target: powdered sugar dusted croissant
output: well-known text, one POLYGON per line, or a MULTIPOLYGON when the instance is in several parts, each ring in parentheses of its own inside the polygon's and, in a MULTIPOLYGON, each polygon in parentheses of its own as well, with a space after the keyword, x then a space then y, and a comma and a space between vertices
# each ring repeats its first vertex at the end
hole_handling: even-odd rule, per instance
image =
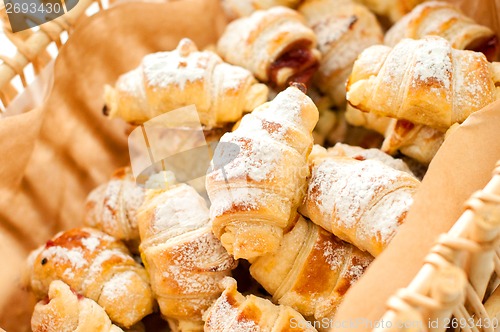
POLYGON ((356 146, 351 146, 347 144, 337 143, 335 146, 328 149, 327 152, 329 155, 344 156, 350 157, 357 160, 369 160, 367 159, 377 160, 394 169, 405 172, 413 176, 413 174, 408 166, 404 161, 400 159, 394 158, 386 153, 379 149, 374 148, 366 149, 356 146))
POLYGON ((461 123, 472 113, 495 101, 499 94, 495 84, 500 81, 500 67, 498 63, 489 63, 482 53, 452 49, 448 41, 438 36, 429 36, 419 40, 404 39, 393 48, 380 45, 371 47, 362 52, 355 63, 347 87, 347 100, 354 107, 362 111, 409 121, 418 124, 426 125, 444 131, 456 122, 461 123))
POLYGON ((212 204, 210 210, 214 234, 220 238, 223 245, 234 257, 250 259, 277 250, 283 235, 283 230, 288 228, 297 215, 296 210, 302 200, 306 186, 306 177, 308 173, 307 158, 312 147, 312 131, 318 120, 318 111, 312 100, 296 87, 290 87, 277 95, 275 99, 259 107, 243 118, 238 128, 234 132, 225 134, 221 139, 224 144, 217 147, 212 164, 212 171, 207 174, 206 187, 212 204), (223 160, 229 161, 226 165, 223 160))
POLYGON ((386 18, 391 22, 395 22, 408 13, 415 7, 426 0, 355 0, 355 1, 363 4, 375 13, 386 18))
POLYGON ((267 100, 268 89, 265 85, 257 83, 255 79, 249 71, 223 62, 218 55, 209 51, 198 51, 196 46, 190 39, 182 39, 175 50, 150 54, 144 57, 139 67, 119 77, 114 88, 106 85, 105 92, 105 99, 107 111, 112 118, 118 117, 132 123, 139 124, 162 114, 186 105, 195 104, 202 124, 209 127, 229 122, 234 122, 241 118, 243 112, 250 111, 267 100))
POLYGON ((136 214, 144 199, 145 188, 137 185, 131 172, 130 168, 121 168, 114 173, 110 181, 101 185, 92 191, 87 198, 86 205, 85 224, 89 226, 94 227, 118 239, 126 241, 139 242, 139 233, 137 223, 136 214))
POLYGON ((60 280, 54 280, 50 285, 47 300, 41 301, 36 304, 31 321, 31 327, 33 332, 53 332, 70 331, 83 332, 87 331, 104 332, 118 332, 123 330, 113 324, 103 308, 94 301, 77 294, 70 289, 70 287, 60 280))
POLYGON ((43 298, 48 293, 50 285, 54 280, 62 280, 78 293, 95 301, 102 306, 113 322, 121 326, 130 327, 152 312, 153 308, 153 297, 148 276, 144 268, 134 260, 123 243, 106 234, 91 228, 78 228, 60 233, 32 253, 29 258, 30 280, 30 287, 39 298, 43 298))
POLYGON ((383 117, 370 113, 362 112, 348 105, 346 113, 346 121, 352 125, 361 126, 376 131, 385 137, 382 145, 381 150, 391 155, 399 152, 414 159, 423 164, 429 164, 444 141, 445 135, 443 131, 423 125, 417 125, 405 120, 400 120, 387 117, 383 117))
POLYGON ((314 0, 305 2, 298 9, 306 18, 309 25, 317 35, 319 49, 322 55, 317 75, 317 85, 324 93, 328 94, 335 104, 340 105, 345 104, 345 85, 348 77, 352 70, 353 64, 359 54, 366 48, 373 45, 382 43, 383 37, 383 32, 376 18, 367 8, 362 5, 347 1, 329 0, 314 0))
POLYGON ((343 241, 315 224, 300 217, 291 231, 285 234, 279 250, 275 253, 257 258, 250 267, 251 274, 273 297, 274 302, 290 306, 306 317, 320 320, 324 318, 331 318, 351 285, 361 276, 373 259, 372 256, 343 241))
POLYGON ((252 295, 245 296, 237 291, 237 285, 235 280, 231 278, 227 278, 223 280, 222 285, 226 289, 206 314, 204 331, 209 332, 236 332, 259 331, 270 331, 274 332, 297 331, 295 332, 306 331, 311 332, 316 331, 298 312, 287 306, 281 305, 274 305, 271 301, 252 295))
POLYGON ((291 8, 294 8, 304 0, 222 0, 222 5, 226 13, 229 17, 233 19, 245 16, 248 16, 257 10, 268 9, 272 7, 279 6, 283 6, 291 8))
POLYGON ((404 222, 407 213, 413 201, 413 196, 419 185, 419 181, 413 176, 407 173, 393 169, 376 160, 367 160, 361 161, 346 157, 318 156, 311 161, 312 173, 308 186, 308 192, 300 211, 315 223, 342 239, 375 256, 381 253, 395 234, 398 226, 404 222))
POLYGON ((139 226, 141 237, 140 249, 144 264, 149 273, 152 287, 159 304, 162 316, 168 319, 182 331, 201 331, 203 326, 202 314, 221 293, 217 283, 223 278, 231 274, 231 270, 237 265, 222 246, 219 240, 213 235, 209 221, 209 211, 204 200, 193 188, 186 184, 176 184, 164 190, 150 191, 138 215, 139 226))
POLYGON ((490 28, 476 23, 470 18, 466 16, 456 7, 452 4, 442 1, 427 1, 418 6, 394 25, 387 33, 384 40, 385 44, 392 47, 404 38, 418 39, 427 35, 436 35, 444 38, 450 42, 452 47, 456 49, 466 49, 484 53, 490 61, 495 60, 498 53, 499 46, 498 39, 490 28))
POLYGON ((217 47, 218 53, 229 63, 241 66, 251 71, 260 81, 267 82, 279 87, 283 87, 290 81, 307 83, 314 73, 318 65, 319 53, 316 49, 316 37, 313 31, 307 26, 303 17, 294 10, 283 7, 274 7, 267 10, 260 10, 245 18, 238 19, 230 23, 219 40, 217 47))

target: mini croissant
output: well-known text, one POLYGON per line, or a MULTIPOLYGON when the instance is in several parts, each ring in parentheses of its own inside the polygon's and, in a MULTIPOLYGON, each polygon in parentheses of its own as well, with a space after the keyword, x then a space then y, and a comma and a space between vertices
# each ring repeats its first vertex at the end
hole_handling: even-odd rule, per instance
POLYGON ((320 55, 316 48, 316 37, 313 31, 307 26, 303 17, 294 10, 284 7, 274 7, 270 9, 257 11, 250 16, 238 19, 230 23, 218 41, 217 50, 224 60, 232 64, 241 66, 249 70, 262 82, 268 82, 277 87, 285 87, 288 82, 294 82, 307 83, 317 68, 320 55))
POLYGON ((277 95, 275 99, 257 108, 243 118, 239 126, 234 132, 225 134, 221 139, 224 144, 217 147, 212 163, 212 170, 207 174, 206 185, 208 194, 212 204, 210 210, 214 234, 220 238, 223 245, 235 258, 250 259, 277 250, 285 229, 289 227, 297 215, 296 209, 300 204, 305 191, 308 172, 307 159, 313 145, 312 131, 318 120, 318 111, 312 100, 296 87, 290 87, 277 95))
POLYGON ((500 88, 494 85, 500 81, 500 65, 496 63, 489 63, 483 53, 453 49, 446 39, 435 36, 428 36, 418 40, 404 39, 393 48, 380 45, 370 47, 363 51, 356 61, 347 85, 347 100, 354 108, 381 116, 386 116, 427 126, 444 131, 456 122, 461 123, 472 113, 495 101, 498 97, 500 88))
POLYGON ((403 223, 407 213, 413 201, 413 196, 419 185, 419 181, 412 175, 392 168, 376 160, 367 160, 361 161, 347 157, 323 156, 319 155, 311 161, 312 173, 308 186, 307 194, 303 205, 300 210, 302 214, 308 217, 315 223, 342 239, 375 256, 379 255, 395 234, 399 225, 403 223))
POLYGON ((150 54, 144 57, 139 67, 119 77, 114 88, 110 86, 105 86, 105 93, 106 111, 111 118, 118 117, 135 124, 140 124, 162 114, 184 106, 194 104, 197 109, 201 123, 209 128, 218 125, 239 120, 244 112, 250 111, 267 100, 268 89, 265 85, 257 83, 255 79, 249 71, 223 62, 218 55, 209 51, 198 51, 196 46, 190 39, 182 39, 175 50, 150 54))
POLYGON ((324 93, 328 94, 336 105, 345 105, 345 85, 357 56, 366 48, 373 45, 382 43, 383 37, 383 32, 375 16, 367 8, 360 4, 335 0, 313 0, 304 2, 298 9, 306 18, 309 25, 317 35, 319 49, 321 53, 321 59, 317 74, 317 85, 324 93))
POLYGON ((110 181, 101 185, 92 191, 87 198, 86 205, 85 224, 98 229, 120 240, 138 242, 139 240, 139 233, 137 223, 136 214, 144 199, 145 188, 137 185, 133 177, 129 168, 121 168, 114 173, 110 181))
POLYGON ((348 105, 346 112, 346 119, 349 124, 357 126, 362 126, 382 134, 385 138, 380 149, 388 154, 394 155, 399 151, 403 154, 416 160, 424 165, 429 164, 444 141, 446 132, 423 125, 417 125, 405 120, 400 120, 387 117, 383 117, 370 113, 362 112, 348 105))
POLYGON ((279 250, 275 253, 260 257, 253 261, 250 270, 251 274, 273 297, 273 301, 281 304, 290 306, 306 317, 320 320, 333 317, 337 308, 350 286, 359 279, 372 260, 372 256, 343 241, 315 224, 300 217, 291 231, 285 234, 279 250))
POLYGON ((95 301, 102 306, 113 322, 121 326, 129 327, 140 321, 144 317, 153 311, 153 295, 149 283, 149 278, 144 268, 134 260, 123 243, 106 234, 91 228, 77 228, 58 234, 44 245, 31 253, 28 261, 30 273, 30 287, 39 298, 45 297, 49 291, 50 284, 55 280, 62 280, 78 293, 95 301))
POLYGON ((231 274, 231 270, 237 265, 222 246, 219 240, 213 235, 209 221, 209 211, 204 200, 193 188, 186 184, 176 184, 164 190, 152 190, 148 195, 138 215, 139 226, 141 237, 140 251, 146 268, 150 276, 152 289, 158 301, 162 316, 168 319, 182 331, 201 331, 203 326, 202 314, 221 293, 218 284, 220 280, 231 274))
POLYGON ((287 306, 281 305, 274 305, 271 301, 252 295, 245 296, 237 291, 237 285, 235 280, 228 277, 220 283, 226 288, 221 295, 207 312, 204 317, 205 321, 204 332, 236 332, 259 331, 286 332, 290 331, 299 332, 312 332, 317 331, 298 312, 287 306))
POLYGON ((31 321, 31 327, 33 332, 59 332, 66 331, 85 332, 89 331, 98 332, 123 332, 122 329, 113 324, 103 308, 94 301, 77 294, 70 289, 70 287, 60 280, 55 280, 50 284, 47 300, 41 301, 36 304, 31 321))
POLYGON ((477 23, 465 15, 456 7, 452 4, 442 1, 427 1, 414 8, 412 11, 392 26, 385 36, 384 43, 389 46, 394 47, 401 39, 406 38, 418 39, 428 35, 436 35, 444 38, 449 41, 452 47, 456 49, 467 50, 471 50, 484 53, 490 61, 495 60, 498 53, 499 46, 498 39, 490 28, 477 23))

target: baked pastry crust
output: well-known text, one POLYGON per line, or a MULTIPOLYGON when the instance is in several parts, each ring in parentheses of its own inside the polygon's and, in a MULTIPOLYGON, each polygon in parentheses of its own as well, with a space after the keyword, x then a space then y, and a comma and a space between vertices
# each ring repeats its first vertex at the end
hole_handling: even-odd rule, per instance
POLYGON ((492 61, 497 58, 500 45, 496 36, 493 30, 486 26, 481 25, 465 15, 455 5, 442 1, 427 1, 414 8, 410 13, 394 24, 386 34, 384 40, 385 44, 392 47, 404 38, 418 39, 428 35, 436 35, 448 40, 453 48, 463 50, 471 50, 484 53, 488 60, 492 61))
POLYGON ((70 287, 60 280, 54 280, 50 285, 47 299, 36 304, 31 321, 31 327, 33 332, 57 332, 66 331, 85 332, 89 331, 102 332, 124 332, 121 328, 113 324, 103 308, 94 301, 77 294, 70 289, 70 287))
POLYGON ((471 114, 496 100, 500 88, 494 87, 500 77, 497 63, 489 63, 483 53, 453 49, 446 39, 435 36, 428 36, 418 40, 404 39, 393 48, 380 45, 370 47, 361 53, 355 63, 347 85, 347 100, 354 107, 362 111, 409 121, 415 124, 421 124, 444 131, 456 122, 461 123, 471 114))
POLYGON ((144 57, 139 67, 119 77, 114 87, 106 86, 104 96, 107 114, 112 118, 121 118, 130 123, 140 124, 160 115, 187 105, 195 104, 201 124, 209 128, 229 122, 234 122, 240 119, 243 113, 250 111, 267 100, 268 88, 264 85, 257 82, 251 73, 243 68, 230 65, 222 61, 218 55, 209 51, 199 51, 192 40, 185 38, 179 44, 175 50, 150 54, 144 57))
POLYGON ((87 226, 96 228, 120 240, 134 242, 137 247, 139 240, 139 234, 136 215, 137 211, 143 202, 145 193, 145 189, 137 185, 129 167, 117 169, 110 180, 94 189, 88 196, 86 201, 84 222, 87 226))
POLYGON ((319 49, 321 53, 320 65, 316 77, 316 84, 324 93, 328 94, 335 105, 345 105, 345 85, 357 56, 366 48, 373 45, 382 43, 383 37, 383 32, 375 16, 367 8, 360 4, 335 0, 313 0, 304 2, 298 9, 306 18, 309 25, 317 36, 319 49))
POLYGON ((407 173, 393 169, 376 160, 367 160, 361 161, 346 157, 324 156, 320 154, 312 158, 311 164, 312 172, 304 202, 300 209, 301 213, 323 228, 342 239, 375 256, 379 255, 388 244, 397 231, 398 226, 404 222, 407 213, 413 201, 413 196, 420 183, 415 177, 407 173))
POLYGON ((305 194, 306 178, 308 174, 307 157, 313 145, 312 131, 318 120, 318 111, 312 100, 296 87, 289 87, 273 100, 259 107, 243 118, 240 125, 234 132, 225 134, 221 139, 222 144, 216 149, 212 164, 212 169, 207 175, 206 188, 212 204, 210 210, 214 234, 219 238, 226 249, 236 258, 250 259, 277 250, 284 231, 290 227, 297 214, 296 210, 305 194))
POLYGON ((250 70, 261 82, 267 82, 279 88, 286 87, 287 83, 294 82, 307 83, 317 69, 320 54, 316 47, 316 35, 306 24, 305 20, 297 11, 284 7, 274 7, 267 10, 261 10, 254 12, 251 16, 238 19, 229 24, 217 43, 217 50, 224 60, 232 64, 240 66, 250 70))
POLYGON ((338 306, 351 285, 359 279, 372 260, 372 256, 343 241, 320 227, 300 216, 292 230, 285 235, 279 249, 276 253, 260 257, 253 261, 250 270, 251 274, 273 297, 274 302, 290 306, 306 317, 319 320, 333 317, 338 306))
POLYGON ((236 267, 236 263, 213 234, 209 220, 209 211, 203 198, 190 186, 186 184, 176 184, 164 190, 151 190, 138 214, 138 219, 141 238, 140 252, 151 280, 151 286, 158 302, 162 316, 170 321, 181 331, 203 331, 202 314, 222 292, 217 285, 223 278, 230 275, 232 269, 236 267))
POLYGON ((280 305, 274 305, 271 301, 252 295, 244 296, 237 291, 236 286, 236 281, 231 278, 225 278, 221 284, 226 289, 205 315, 205 325, 204 330, 207 332, 235 332, 258 331, 266 331, 281 332, 290 331, 299 332, 303 331, 312 332, 316 331, 298 312, 288 306, 280 305))
POLYGON ((378 116, 374 114, 362 112, 348 105, 346 112, 346 120, 350 125, 361 126, 373 130, 385 136, 380 150, 392 155, 399 151, 403 154, 416 160, 425 165, 429 164, 441 146, 444 141, 446 133, 440 130, 423 125, 416 125, 410 121, 378 116))
POLYGON ((36 296, 41 299, 47 295, 51 283, 55 280, 62 280, 78 293, 95 301, 104 309, 114 323, 124 327, 129 327, 140 321, 144 317, 153 311, 153 295, 149 283, 149 278, 144 268, 134 260, 123 243, 108 235, 92 228, 77 228, 57 234, 44 245, 31 253, 28 260, 29 276, 29 286, 36 296))

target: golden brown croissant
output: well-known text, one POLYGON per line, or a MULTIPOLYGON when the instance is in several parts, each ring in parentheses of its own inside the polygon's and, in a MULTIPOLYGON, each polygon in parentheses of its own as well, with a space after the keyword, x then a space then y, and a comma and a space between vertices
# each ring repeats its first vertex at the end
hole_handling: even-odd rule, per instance
POLYGON ((423 3, 416 7, 408 14, 396 23, 386 34, 384 40, 385 44, 392 47, 404 38, 418 39, 428 35, 436 35, 444 38, 450 42, 452 47, 456 49, 471 50, 484 53, 490 61, 495 60, 498 53, 499 46, 498 39, 493 31, 488 27, 478 24, 473 20, 465 15, 456 7, 452 4, 442 1, 429 1, 423 3))
POLYGON ((425 165, 430 163, 433 158, 444 141, 445 133, 439 130, 423 125, 417 125, 405 120, 400 120, 387 117, 383 117, 370 113, 362 112, 348 105, 346 113, 346 121, 352 125, 361 126, 373 130, 385 136, 380 150, 392 155, 399 151, 403 154, 412 158, 425 165))
POLYGON ((66 331, 85 332, 89 331, 98 332, 118 332, 123 330, 112 323, 105 311, 94 301, 77 294, 70 289, 70 287, 60 280, 54 280, 50 285, 47 299, 36 304, 31 321, 31 327, 33 332, 59 332, 66 331))
POLYGON ((217 283, 223 278, 231 274, 231 270, 237 265, 222 246, 220 242, 212 233, 209 218, 209 211, 204 200, 193 188, 186 184, 179 184, 169 187, 165 190, 151 190, 138 214, 139 229, 141 236, 141 241, 140 249, 144 264, 150 276, 152 289, 158 301, 162 316, 173 321, 172 324, 179 324, 179 331, 190 331, 203 330, 202 314, 221 293, 217 283))
POLYGON ((78 293, 95 301, 103 307, 113 322, 121 326, 130 327, 152 312, 154 302, 148 276, 144 268, 134 260, 123 243, 106 234, 91 228, 78 228, 59 233, 44 245, 32 252, 29 258, 30 280, 30 287, 39 298, 43 298, 48 293, 50 284, 55 280, 62 280, 78 293))
POLYGON ((377 44, 381 44, 383 39, 383 32, 376 18, 367 8, 362 5, 350 2, 340 2, 336 0, 313 0, 304 2, 298 9, 306 18, 309 25, 317 35, 319 49, 321 53, 321 60, 317 75, 317 86, 325 93, 329 95, 333 102, 337 105, 345 105, 345 84, 357 57, 365 48, 377 44))
POLYGON ((397 21, 419 4, 426 0, 353 0, 364 5, 368 7, 372 11, 378 15, 383 16, 391 22, 395 22, 397 21))
POLYGON ((385 134, 385 139, 382 145, 381 149, 388 154, 395 154, 399 151, 403 154, 412 158, 425 165, 428 165, 432 160, 444 141, 446 133, 424 125, 417 125, 405 120, 401 120, 391 119, 390 125, 388 127, 385 134))
POLYGON ((268 82, 277 87, 284 87, 289 81, 307 83, 317 69, 319 57, 319 51, 315 49, 316 45, 316 37, 313 31, 307 26, 303 17, 294 10, 284 7, 274 7, 267 10, 260 10, 248 17, 237 19, 229 24, 218 42, 217 49, 219 54, 229 63, 241 66, 249 70, 261 81, 268 82))
POLYGON ((92 191, 87 198, 86 205, 85 224, 98 229, 120 240, 138 243, 139 239, 139 233, 137 223, 136 214, 144 199, 145 188, 137 185, 131 172, 130 168, 121 168, 114 173, 110 181, 101 185, 92 191))
POLYGON ((205 321, 204 332, 243 332, 254 331, 279 332, 292 331, 296 332, 305 331, 311 332, 316 331, 298 312, 288 306, 280 305, 274 305, 271 301, 252 295, 244 296, 237 291, 237 285, 235 280, 228 277, 221 282, 225 289, 222 294, 207 312, 204 317, 205 321))
POLYGON ((257 10, 268 9, 272 7, 279 6, 283 6, 291 8, 294 8, 304 0, 222 0, 222 5, 224 10, 226 14, 229 18, 234 19, 241 17, 248 16, 257 10))
POLYGON ((312 173, 308 186, 308 192, 300 211, 315 223, 342 239, 375 256, 381 253, 395 234, 399 225, 403 223, 407 213, 413 201, 413 196, 419 185, 419 181, 413 176, 405 172, 396 170, 376 160, 367 160, 361 161, 347 157, 323 156, 319 155, 311 161, 312 173))
POLYGON ((248 70, 225 63, 215 53, 207 51, 198 51, 196 46, 190 39, 183 39, 174 51, 150 54, 144 57, 139 67, 119 77, 114 88, 106 85, 105 92, 106 111, 112 118, 119 117, 128 122, 139 124, 165 113, 184 106, 194 104, 197 109, 201 124, 210 127, 229 122, 234 122, 241 118, 243 113, 251 110, 267 100, 268 89, 264 84, 259 84, 248 70))
POLYGON ((315 224, 300 217, 292 230, 285 235, 280 247, 276 253, 260 257, 253 261, 250 270, 251 274, 273 297, 273 301, 281 304, 290 306, 306 317, 313 317, 320 321, 324 318, 329 318, 333 316, 344 295, 352 284, 360 277, 373 259, 372 256, 343 241, 315 224))
POLYGON ((312 147, 312 131, 318 120, 318 111, 312 100, 296 87, 290 87, 277 95, 275 99, 259 107, 243 118, 238 129, 231 133, 226 133, 220 140, 226 144, 217 146, 212 164, 213 168, 207 175, 207 191, 212 203, 210 210, 214 233, 219 238, 226 249, 236 258, 250 259, 277 250, 285 229, 291 225, 297 214, 296 210, 300 203, 305 192, 308 168, 306 159, 312 147), (228 164, 222 164, 227 158, 228 164))
POLYGON ((448 41, 438 36, 428 36, 418 40, 404 39, 393 48, 380 45, 370 47, 363 51, 356 61, 347 85, 347 100, 354 107, 362 111, 409 121, 418 124, 426 125, 444 131, 456 122, 461 123, 472 113, 495 101, 500 89, 494 86, 500 81, 500 65, 496 63, 489 63, 483 53, 452 49, 448 41))

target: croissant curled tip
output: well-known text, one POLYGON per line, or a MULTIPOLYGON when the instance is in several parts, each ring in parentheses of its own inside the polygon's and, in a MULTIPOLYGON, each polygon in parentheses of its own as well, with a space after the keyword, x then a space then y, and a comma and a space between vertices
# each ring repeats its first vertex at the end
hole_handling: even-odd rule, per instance
POLYGON ((307 93, 307 87, 304 83, 296 82, 290 82, 290 87, 294 87, 298 89, 305 94, 307 93))
POLYGON ((198 51, 196 44, 190 39, 188 38, 183 38, 179 43, 177 49, 178 50, 180 55, 186 57, 184 56, 188 56, 190 53, 198 51))
POLYGON ((235 279, 231 277, 227 276, 228 277, 224 277, 219 283, 219 286, 221 290, 232 290, 232 289, 236 290, 237 286, 237 283, 235 279))

